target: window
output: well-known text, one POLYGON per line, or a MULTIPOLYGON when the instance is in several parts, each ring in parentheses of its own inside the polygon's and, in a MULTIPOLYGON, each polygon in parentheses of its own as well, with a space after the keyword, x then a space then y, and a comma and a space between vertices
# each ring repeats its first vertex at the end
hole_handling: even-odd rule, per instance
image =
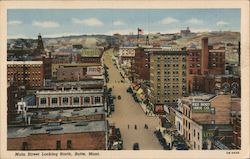
POLYGON ((61 148, 61 141, 57 140, 59 141, 56 141, 56 150, 60 150, 61 148))
POLYGON ((95 97, 95 103, 101 103, 101 98, 99 97, 95 97))
POLYGON ((193 131, 193 135, 195 138, 195 128, 193 131))
POLYGON ((196 149, 196 142, 194 140, 194 149, 196 149))
POLYGON ((52 104, 57 104, 57 98, 52 98, 52 104))
POLYGON ((198 131, 197 137, 198 135, 198 141, 200 139, 200 135, 198 131))
POLYGON ((44 97, 40 99, 40 104, 46 104, 46 98, 44 97))
POLYGON ((28 143, 27 142, 23 142, 22 145, 22 150, 28 150, 28 143))
POLYGON ((191 139, 190 135, 191 136, 189 132, 189 139, 188 137, 189 141, 191 139))
POLYGON ((68 104, 68 97, 63 97, 63 104, 68 104))
POLYGON ((72 141, 71 140, 67 140, 67 149, 72 149, 72 141))
POLYGON ((84 103, 90 103, 90 97, 84 97, 84 103))
POLYGON ((74 97, 73 100, 74 105, 75 104, 79 104, 79 97, 74 97))
POLYGON ((214 114, 215 114, 215 108, 213 107, 211 107, 211 113, 214 114))

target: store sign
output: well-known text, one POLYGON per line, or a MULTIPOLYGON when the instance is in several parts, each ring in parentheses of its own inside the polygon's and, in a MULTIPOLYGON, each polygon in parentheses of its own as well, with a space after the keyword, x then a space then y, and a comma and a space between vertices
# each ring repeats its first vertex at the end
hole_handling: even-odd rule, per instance
POLYGON ((155 107, 155 113, 164 113, 165 112, 164 109, 164 105, 162 104, 157 104, 159 105, 155 105, 154 109, 155 107))
POLYGON ((215 133, 214 130, 206 130, 208 131, 203 131, 203 135, 202 133, 203 137, 203 139, 205 139, 209 138, 214 137, 215 133))
POLYGON ((103 71, 102 73, 102 67, 100 66, 94 66, 90 67, 87 67, 87 75, 102 75, 103 71))
POLYGON ((210 112, 211 107, 211 103, 209 102, 192 102, 192 112, 206 113, 210 112))

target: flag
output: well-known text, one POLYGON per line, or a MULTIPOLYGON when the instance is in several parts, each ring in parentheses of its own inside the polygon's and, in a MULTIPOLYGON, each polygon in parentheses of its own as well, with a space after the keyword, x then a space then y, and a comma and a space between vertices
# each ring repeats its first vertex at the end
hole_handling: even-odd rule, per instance
POLYGON ((138 34, 143 34, 143 29, 138 28, 138 34))

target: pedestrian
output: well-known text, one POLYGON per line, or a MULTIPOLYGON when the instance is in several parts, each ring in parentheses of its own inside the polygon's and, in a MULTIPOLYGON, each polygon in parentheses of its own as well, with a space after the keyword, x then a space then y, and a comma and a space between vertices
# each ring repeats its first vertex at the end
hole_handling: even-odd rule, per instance
POLYGON ((137 125, 135 125, 135 131, 137 129, 137 125))
POLYGON ((128 125, 128 130, 129 128, 129 123, 128 125))

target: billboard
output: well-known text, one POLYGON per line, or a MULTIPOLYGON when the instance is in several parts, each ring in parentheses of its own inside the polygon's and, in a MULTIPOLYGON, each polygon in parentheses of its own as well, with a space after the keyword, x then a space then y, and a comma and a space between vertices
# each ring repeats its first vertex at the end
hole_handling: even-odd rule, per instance
POLYGON ((192 102, 192 112, 205 113, 210 113, 211 111, 211 103, 209 102, 192 102))

